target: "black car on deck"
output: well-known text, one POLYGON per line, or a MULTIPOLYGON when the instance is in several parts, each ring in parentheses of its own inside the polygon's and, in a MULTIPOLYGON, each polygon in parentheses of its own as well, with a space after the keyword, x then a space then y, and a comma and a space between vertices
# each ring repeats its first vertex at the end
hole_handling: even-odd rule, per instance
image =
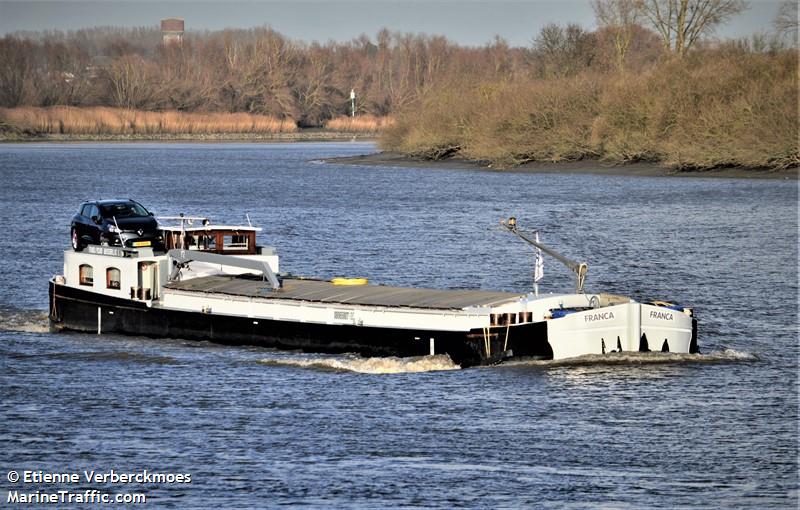
POLYGON ((75 251, 81 251, 88 244, 93 244, 130 247, 151 247, 159 249, 163 247, 162 239, 158 224, 152 213, 136 201, 128 199, 126 200, 101 200, 85 202, 81 206, 77 214, 73 216, 71 223, 71 238, 72 246, 75 251))

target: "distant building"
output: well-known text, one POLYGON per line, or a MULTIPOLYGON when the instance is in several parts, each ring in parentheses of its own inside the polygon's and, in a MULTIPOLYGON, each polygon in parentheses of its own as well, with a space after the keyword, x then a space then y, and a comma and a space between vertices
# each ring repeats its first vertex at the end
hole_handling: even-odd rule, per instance
POLYGON ((161 28, 163 43, 166 46, 172 44, 177 44, 181 46, 184 32, 184 20, 180 18, 169 18, 161 20, 161 28))

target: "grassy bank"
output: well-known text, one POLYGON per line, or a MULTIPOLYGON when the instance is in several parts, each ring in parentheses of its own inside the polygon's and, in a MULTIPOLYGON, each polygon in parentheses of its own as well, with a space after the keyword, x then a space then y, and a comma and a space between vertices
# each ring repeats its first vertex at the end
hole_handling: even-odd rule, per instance
POLYGON ((485 83, 465 89, 447 85, 431 92, 422 101, 398 115, 395 123, 387 128, 381 140, 382 148, 416 157, 439 159, 455 156, 489 162, 496 166, 512 166, 534 161, 572 161, 595 158, 611 163, 656 162, 675 169, 702 169, 728 167, 779 169, 800 165, 798 145, 798 54, 793 49, 772 54, 717 50, 661 63, 641 73, 628 75, 585 73, 570 77, 485 83))

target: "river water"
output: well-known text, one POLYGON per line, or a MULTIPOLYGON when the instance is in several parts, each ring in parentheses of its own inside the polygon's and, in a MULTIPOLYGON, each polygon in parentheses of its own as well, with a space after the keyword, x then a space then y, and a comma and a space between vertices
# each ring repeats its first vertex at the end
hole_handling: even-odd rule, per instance
MULTIPOLYGON (((315 507, 664 508, 798 508, 798 181, 536 174, 338 165, 320 160, 375 151, 368 143, 228 144, 75 144, 0 144, 0 210, 6 223, 0 247, 0 496, 6 504, 8 491, 100 490, 107 493, 143 493, 156 508, 311 506, 315 507), (323 277, 368 275, 372 282, 398 285, 526 291, 531 288, 532 251, 495 227, 500 219, 514 214, 521 224, 541 229, 543 241, 590 266, 586 289, 629 294, 641 299, 668 299, 697 309, 702 356, 635 355, 564 362, 533 362, 461 370, 445 357, 391 360, 281 352, 265 349, 129 337, 47 332, 47 279, 60 272, 70 219, 83 199, 131 196, 161 215, 204 214, 219 222, 244 223, 246 214, 263 230, 260 241, 278 247, 283 271, 323 277), (9 483, 7 471, 106 472, 190 473, 192 483, 9 483)), ((569 272, 547 259, 542 292, 561 292, 573 288, 569 272)))

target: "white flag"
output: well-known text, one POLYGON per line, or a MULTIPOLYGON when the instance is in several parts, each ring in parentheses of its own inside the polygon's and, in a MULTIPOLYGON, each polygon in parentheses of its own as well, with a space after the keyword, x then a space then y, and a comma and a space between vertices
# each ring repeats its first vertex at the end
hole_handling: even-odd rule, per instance
MULTIPOLYGON (((543 273, 544 269, 543 267, 544 263, 543 254, 540 248, 536 248, 536 259, 534 273, 534 282, 540 281, 543 277, 543 273)), ((539 240, 539 236, 538 231, 535 234, 535 240, 538 244, 539 240)))

